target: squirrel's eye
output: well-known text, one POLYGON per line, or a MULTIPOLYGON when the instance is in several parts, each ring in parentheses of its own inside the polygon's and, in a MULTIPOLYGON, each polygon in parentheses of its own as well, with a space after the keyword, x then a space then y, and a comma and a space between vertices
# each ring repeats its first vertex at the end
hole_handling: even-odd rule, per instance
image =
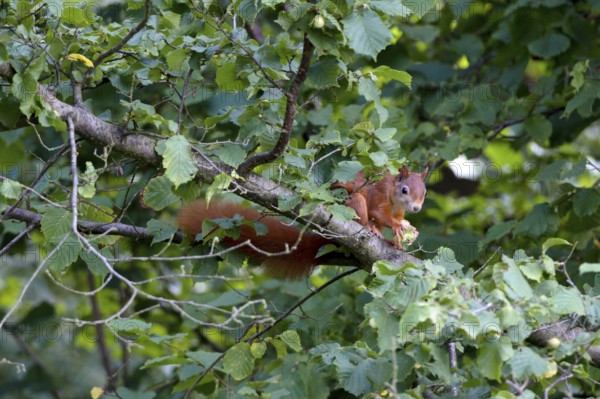
POLYGON ((402 194, 407 195, 408 193, 408 188, 407 186, 403 186, 401 190, 402 194))

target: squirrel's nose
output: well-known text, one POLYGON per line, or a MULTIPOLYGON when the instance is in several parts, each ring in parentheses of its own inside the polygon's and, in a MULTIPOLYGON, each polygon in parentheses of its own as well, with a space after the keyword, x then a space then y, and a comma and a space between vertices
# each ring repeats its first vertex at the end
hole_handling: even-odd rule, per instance
POLYGON ((421 208, 421 206, 415 205, 413 207, 413 212, 419 212, 421 208))

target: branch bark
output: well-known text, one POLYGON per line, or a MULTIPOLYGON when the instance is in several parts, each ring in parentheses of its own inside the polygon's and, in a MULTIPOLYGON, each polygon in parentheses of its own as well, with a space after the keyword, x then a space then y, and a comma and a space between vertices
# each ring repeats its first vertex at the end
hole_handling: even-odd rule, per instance
MULTIPOLYGON (((559 322, 553 324, 547 325, 532 332, 526 340, 537 346, 548 346, 548 341, 553 338, 557 338, 564 342, 573 342, 577 337, 583 333, 592 333, 580 327, 576 327, 570 328, 570 324, 566 322, 559 322)), ((585 349, 589 355, 594 366, 600 367, 600 346, 589 346, 585 349)))

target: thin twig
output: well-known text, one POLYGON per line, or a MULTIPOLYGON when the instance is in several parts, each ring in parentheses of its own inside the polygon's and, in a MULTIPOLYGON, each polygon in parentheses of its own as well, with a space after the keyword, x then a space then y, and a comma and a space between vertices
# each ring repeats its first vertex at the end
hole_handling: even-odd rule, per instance
MULTIPOLYGON (((319 293, 332 284, 339 280, 360 270, 360 268, 353 268, 337 275, 322 285, 299 300, 286 311, 279 316, 273 323, 265 327, 245 340, 245 341, 249 343, 263 335, 274 327, 280 322, 290 315, 294 310, 298 308, 311 298, 319 293)), ((187 399, 193 390, 208 373, 224 357, 227 351, 222 353, 209 365, 206 368, 194 382, 185 394, 184 399, 187 399)))
POLYGON ((313 50, 313 46, 306 33, 304 39, 302 57, 296 75, 293 80, 289 92, 285 94, 287 98, 286 107, 282 129, 278 139, 272 150, 255 154, 249 157, 242 162, 237 169, 238 174, 245 176, 257 166, 273 161, 281 156, 287 148, 290 140, 296 113, 296 107, 300 89, 306 78, 313 50))

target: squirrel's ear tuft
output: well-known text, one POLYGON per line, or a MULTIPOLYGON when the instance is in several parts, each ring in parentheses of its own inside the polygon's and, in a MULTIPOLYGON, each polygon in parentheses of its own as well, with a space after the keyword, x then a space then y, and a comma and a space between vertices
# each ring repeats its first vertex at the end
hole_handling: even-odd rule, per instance
POLYGON ((426 179, 429 169, 428 165, 421 173, 421 179, 424 181, 426 179))
POLYGON ((402 168, 399 169, 399 173, 395 179, 399 181, 402 180, 408 177, 410 173, 407 166, 403 164, 402 168))

